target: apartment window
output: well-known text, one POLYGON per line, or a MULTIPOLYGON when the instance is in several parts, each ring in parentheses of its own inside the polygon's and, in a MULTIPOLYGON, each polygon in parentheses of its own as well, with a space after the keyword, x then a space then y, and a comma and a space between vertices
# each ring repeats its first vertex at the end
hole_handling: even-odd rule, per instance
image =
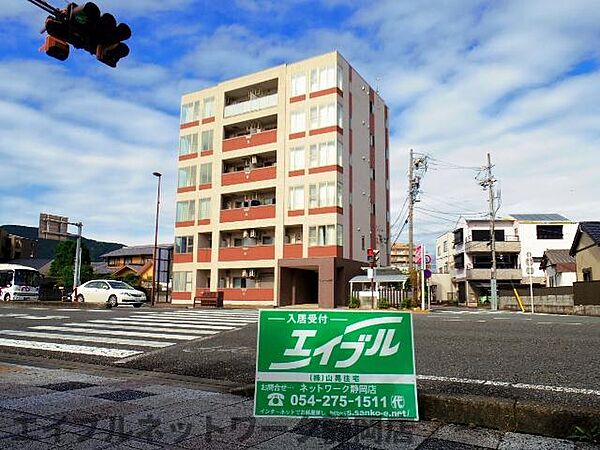
POLYGON ((343 246, 343 226, 339 224, 338 224, 336 228, 337 238, 337 245, 339 246, 343 246))
POLYGON ((214 97, 204 98, 203 105, 202 118, 206 118, 213 117, 215 116, 214 109, 214 104, 215 102, 214 97))
POLYGON ((343 184, 341 181, 337 183, 337 206, 342 207, 343 205, 343 184))
POLYGON ((375 146, 375 136, 372 134, 370 134, 370 146, 373 147, 375 146))
POLYGON ((342 165, 342 159, 343 145, 337 141, 330 141, 326 142, 310 145, 309 160, 310 167, 316 167, 332 165, 342 165))
POLYGON ((179 155, 184 155, 193 153, 197 153, 198 143, 198 134, 189 134, 181 137, 180 138, 179 151, 179 155))
POLYGON ((196 184, 196 166, 187 166, 189 167, 178 168, 178 188, 193 186, 196 184))
POLYGON ((337 66, 337 87, 343 90, 343 70, 341 66, 337 66))
POLYGON ((173 272, 173 291, 178 292, 191 292, 192 288, 192 271, 187 271, 185 272, 173 272))
POLYGON ((182 254, 188 254, 193 253, 194 240, 193 236, 182 236, 175 238, 175 253, 182 254))
POLYGON ((314 129, 337 125, 336 124, 336 109, 337 103, 330 103, 317 106, 311 108, 310 113, 310 128, 314 129))
POLYGON ((199 219, 209 219, 210 217, 210 198, 203 198, 199 200, 199 219))
POLYGON ((188 201, 181 201, 177 202, 176 207, 176 221, 179 222, 191 221, 195 220, 195 200, 190 200, 188 201))
POLYGON ((304 169, 305 165, 305 158, 304 147, 291 147, 290 150, 290 159, 289 157, 290 165, 290 170, 299 170, 304 169))
POLYGON ((320 226, 313 226, 309 227, 309 246, 320 246, 337 245, 338 239, 336 232, 336 225, 322 225, 320 226))
POLYGON ((205 163, 200 165, 199 184, 208 184, 212 183, 212 163, 205 163))
POLYGON ((445 254, 448 250, 448 241, 444 241, 443 244, 443 250, 445 254))
POLYGON ((190 102, 182 105, 181 110, 180 123, 183 124, 198 120, 199 108, 200 103, 198 100, 194 102, 190 102))
POLYGON ((290 132, 293 133, 304 132, 306 129, 306 115, 304 110, 298 110, 290 112, 290 132))
POLYGON ((291 80, 291 96, 295 96, 304 95, 306 92, 306 73, 297 73, 292 75, 291 80))
POLYGON ((289 210, 304 210, 304 186, 293 186, 295 187, 290 187, 289 192, 289 207, 288 205, 289 210))
POLYGON ((563 229, 562 225, 537 225, 536 229, 537 233, 537 239, 542 239, 546 240, 555 239, 563 239, 563 229))
POLYGON ((214 139, 214 130, 210 129, 212 130, 206 130, 202 131, 201 136, 201 151, 206 151, 211 150, 213 149, 214 139))
POLYGON ((332 181, 328 182, 324 182, 317 184, 311 184, 309 187, 309 207, 314 208, 332 206, 341 206, 341 201, 342 197, 341 192, 341 183, 337 183, 337 193, 336 190, 336 183, 332 181))
POLYGON ((313 92, 337 86, 336 85, 336 69, 334 65, 328 65, 311 71, 311 92, 313 92))
POLYGON ((338 104, 337 105, 337 123, 338 127, 343 128, 343 109, 342 105, 338 104))
POLYGON ((364 252, 365 248, 365 236, 363 236, 365 235, 361 236, 361 247, 364 252))

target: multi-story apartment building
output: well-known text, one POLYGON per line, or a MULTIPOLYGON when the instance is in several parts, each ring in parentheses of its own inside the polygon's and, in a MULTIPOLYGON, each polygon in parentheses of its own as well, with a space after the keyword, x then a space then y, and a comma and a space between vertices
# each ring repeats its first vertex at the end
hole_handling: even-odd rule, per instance
MULTIPOLYGON (((410 252, 408 243, 395 243, 391 246, 390 253, 390 265, 399 269, 402 271, 408 271, 409 269, 410 252)), ((414 256, 414 250, 413 253, 414 256)))
POLYGON ((380 265, 389 264, 389 249, 385 247, 389 241, 389 152, 388 109, 379 95, 336 51, 292 64, 286 64, 228 81, 182 96, 175 238, 173 303, 187 303, 206 290, 224 292, 224 302, 281 305, 314 302, 326 308, 346 303, 349 278, 359 273, 367 258, 367 248, 380 249, 380 265))
POLYGON ((454 266, 454 233, 451 231, 442 235, 436 239, 436 267, 437 273, 442 273, 447 274, 452 273, 454 266))
MULTIPOLYGON (((549 249, 569 249, 578 225, 557 214, 513 214, 495 221, 496 259, 497 266, 496 277, 499 289, 518 287, 529 283, 526 260, 528 254, 532 254, 533 266, 532 282, 537 285, 546 285, 546 277, 540 266, 544 252, 549 249)), ((492 262, 489 220, 473 220, 461 218, 453 233, 453 270, 451 270, 459 301, 476 304, 478 297, 489 295, 492 262)), ((445 235, 438 239, 438 246, 445 235)))

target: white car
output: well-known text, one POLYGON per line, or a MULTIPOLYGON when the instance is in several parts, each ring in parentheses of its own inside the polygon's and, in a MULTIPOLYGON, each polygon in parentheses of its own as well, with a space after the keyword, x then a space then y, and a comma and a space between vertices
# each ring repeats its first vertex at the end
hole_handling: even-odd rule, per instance
POLYGON ((111 280, 92 280, 81 285, 75 290, 74 295, 78 302, 95 303, 104 303, 109 308, 115 307, 119 305, 132 305, 135 307, 140 307, 147 301, 145 293, 137 290, 128 284, 121 281, 111 280))

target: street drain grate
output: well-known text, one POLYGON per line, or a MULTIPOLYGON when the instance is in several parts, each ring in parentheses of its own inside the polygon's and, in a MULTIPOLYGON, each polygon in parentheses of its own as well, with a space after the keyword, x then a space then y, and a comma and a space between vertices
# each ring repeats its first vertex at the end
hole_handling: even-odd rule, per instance
POLYGON ((93 387, 98 385, 89 383, 81 382, 74 382, 67 382, 55 383, 46 385, 38 386, 39 387, 51 390, 58 391, 68 391, 88 388, 93 387))
POLYGON ((140 399, 143 398, 156 395, 157 394, 140 391, 132 390, 120 390, 111 392, 94 395, 93 397, 114 401, 121 402, 140 399))

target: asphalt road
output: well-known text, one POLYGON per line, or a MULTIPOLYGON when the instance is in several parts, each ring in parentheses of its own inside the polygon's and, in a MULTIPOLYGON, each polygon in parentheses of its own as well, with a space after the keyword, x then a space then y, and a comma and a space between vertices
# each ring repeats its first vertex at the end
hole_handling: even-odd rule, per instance
MULTIPOLYGON (((565 316, 538 314, 534 315, 506 312, 499 313, 445 309, 426 314, 414 314, 417 371, 419 378, 419 387, 423 391, 483 395, 520 400, 524 399, 556 404, 571 404, 600 409, 600 317, 565 316)), ((59 327, 101 320, 115 321, 119 324, 129 322, 124 326, 142 328, 144 315, 160 315, 166 320, 173 315, 179 314, 199 328, 212 317, 213 324, 242 317, 242 322, 214 333, 175 342, 156 348, 134 348, 137 353, 130 356, 112 357, 0 345, 0 352, 117 366, 248 384, 254 383, 256 335, 256 326, 244 311, 203 311, 132 309, 121 308, 114 310, 44 310, 12 305, 0 308, 0 338, 18 339, 35 338, 1 335, 6 330, 28 331, 33 326, 59 327), (137 325, 128 325, 135 320, 137 325)), ((130 348, 124 344, 115 346, 102 344, 109 348, 130 348)), ((168 337, 152 338, 160 342, 171 341, 168 337)), ((140 338, 123 336, 128 340, 140 338)), ((99 327, 105 324, 94 322, 99 327)))

